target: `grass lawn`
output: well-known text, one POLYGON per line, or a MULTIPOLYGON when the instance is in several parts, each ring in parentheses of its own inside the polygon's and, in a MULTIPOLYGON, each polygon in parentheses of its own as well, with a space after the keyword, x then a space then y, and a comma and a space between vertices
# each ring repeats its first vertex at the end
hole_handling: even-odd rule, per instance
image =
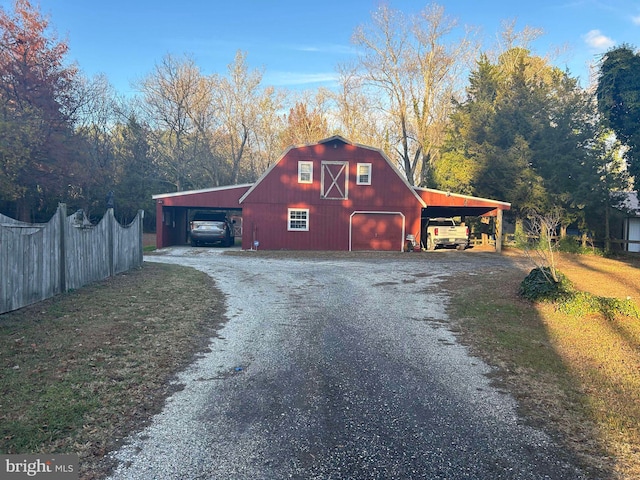
POLYGON ((170 384, 172 376, 193 360, 195 354, 204 350, 222 318, 224 308, 222 295, 216 291, 210 278, 203 273, 184 267, 145 263, 144 267, 22 309, 0 315, 0 453, 76 453, 80 455, 80 479, 102 478, 110 466, 102 457, 118 446, 123 438, 137 429, 162 408, 165 399, 177 386, 170 384))
MULTIPOLYGON (((454 295, 449 310, 463 341, 475 353, 497 368, 494 380, 501 387, 510 391, 517 399, 521 411, 531 424, 543 427, 575 452, 595 478, 640 479, 640 319, 621 316, 612 318, 596 313, 580 316, 563 314, 550 304, 535 304, 522 300, 517 293, 524 274, 529 273, 515 268, 483 275, 481 283, 473 276, 450 278, 446 284, 454 295)), ((577 288, 595 295, 633 300, 640 307, 640 258, 611 259, 588 255, 584 256, 560 254, 558 267, 577 288)), ((521 262, 521 253, 513 250, 504 253, 521 262)))

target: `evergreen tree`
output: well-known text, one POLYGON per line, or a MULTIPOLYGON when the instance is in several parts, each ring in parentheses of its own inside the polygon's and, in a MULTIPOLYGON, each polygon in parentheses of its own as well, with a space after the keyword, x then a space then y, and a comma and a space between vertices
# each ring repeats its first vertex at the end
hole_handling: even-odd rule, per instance
POLYGON ((590 156, 589 141, 594 137, 595 127, 594 107, 587 93, 581 90, 574 79, 521 48, 515 48, 505 52, 495 64, 483 55, 471 75, 466 100, 456 106, 441 161, 436 167, 434 177, 440 188, 490 198, 503 199, 511 202, 517 216, 532 209, 542 213, 560 208, 564 213, 563 223, 567 224, 576 219, 576 195, 583 182, 595 181, 589 175, 590 156))
POLYGON ((618 138, 627 148, 626 156, 629 173, 635 178, 635 190, 640 189, 640 54, 634 52, 630 46, 624 45, 608 52, 604 55, 600 68, 597 90, 598 108, 607 126, 613 130, 618 138))

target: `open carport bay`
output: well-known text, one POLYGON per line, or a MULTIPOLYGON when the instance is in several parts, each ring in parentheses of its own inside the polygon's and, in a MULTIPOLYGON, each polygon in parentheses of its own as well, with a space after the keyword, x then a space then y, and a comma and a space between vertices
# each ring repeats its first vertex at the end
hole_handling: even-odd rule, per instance
MULTIPOLYGON (((465 254, 424 255, 432 261, 420 261, 408 254, 316 259, 284 258, 270 259, 247 252, 225 255, 214 249, 173 248, 147 260, 190 265, 211 275, 228 297, 228 323, 211 342, 211 350, 176 379, 185 389, 173 395, 151 425, 134 437, 115 455, 121 463, 113 479, 159 478, 248 479, 299 478, 309 479, 378 478, 570 479, 584 478, 560 448, 541 432, 521 424, 511 397, 493 387, 487 377, 491 370, 478 359, 470 356, 446 327, 448 298, 438 286, 447 273, 469 268, 465 254)), ((477 267, 497 271, 505 258, 481 253, 473 255, 477 267)))

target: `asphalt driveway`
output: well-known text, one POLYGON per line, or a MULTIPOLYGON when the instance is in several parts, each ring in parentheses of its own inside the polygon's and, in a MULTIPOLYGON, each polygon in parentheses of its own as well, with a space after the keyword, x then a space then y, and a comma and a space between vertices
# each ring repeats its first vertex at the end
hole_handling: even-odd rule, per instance
POLYGON ((447 327, 446 305, 451 299, 438 287, 447 272, 468 271, 471 265, 489 275, 508 267, 508 260, 495 254, 460 252, 308 258, 266 258, 247 252, 225 256, 222 249, 173 248, 144 260, 188 265, 210 274, 227 297, 227 324, 211 342, 211 350, 177 378, 184 388, 169 398, 163 411, 154 418, 150 426, 132 438, 114 456, 121 462, 112 479, 537 479, 585 479, 566 454, 543 433, 523 424, 517 415, 513 398, 493 387, 487 377, 491 368, 467 353, 447 327))

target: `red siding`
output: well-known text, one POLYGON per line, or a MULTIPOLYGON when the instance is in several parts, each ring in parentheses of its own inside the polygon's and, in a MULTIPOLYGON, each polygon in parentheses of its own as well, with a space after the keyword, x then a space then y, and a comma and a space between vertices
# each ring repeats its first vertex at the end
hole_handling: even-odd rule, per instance
MULTIPOLYGON (((242 202, 245 231, 243 238, 243 249, 251 248, 254 240, 260 241, 259 249, 324 250, 349 250, 350 218, 354 211, 376 211, 401 212, 405 216, 407 233, 413 232, 417 235, 420 229, 421 203, 413 191, 402 179, 397 172, 378 151, 345 143, 339 140, 289 150, 271 170, 253 188, 242 202), (321 197, 322 161, 327 162, 348 162, 348 172, 347 199, 327 199, 321 197), (309 231, 287 231, 288 208, 300 208, 309 209, 309 231), (298 183, 298 161, 313 162, 313 182, 309 184, 298 183), (357 163, 371 163, 371 185, 357 185, 357 163)), ((392 250, 400 250, 402 242, 381 241, 372 243, 369 239, 369 248, 392 250)), ((377 222, 391 221, 395 221, 395 217, 382 215, 377 222)), ((334 197, 336 192, 334 187, 330 193, 334 197)), ((332 174, 336 175, 337 170, 333 169, 332 174)), ((333 181, 325 176, 325 181, 333 181)))
POLYGON ((309 204, 317 204, 334 201, 320 198, 322 161, 349 161, 349 170, 348 201, 344 202, 346 206, 356 209, 363 206, 373 209, 385 209, 389 206, 395 204, 415 206, 420 202, 413 193, 379 152, 365 148, 339 143, 335 149, 322 144, 290 150, 261 181, 257 184, 243 203, 280 203, 301 202, 309 204), (372 163, 372 185, 356 185, 357 163, 372 163), (298 183, 298 161, 313 161, 313 184, 298 183))

